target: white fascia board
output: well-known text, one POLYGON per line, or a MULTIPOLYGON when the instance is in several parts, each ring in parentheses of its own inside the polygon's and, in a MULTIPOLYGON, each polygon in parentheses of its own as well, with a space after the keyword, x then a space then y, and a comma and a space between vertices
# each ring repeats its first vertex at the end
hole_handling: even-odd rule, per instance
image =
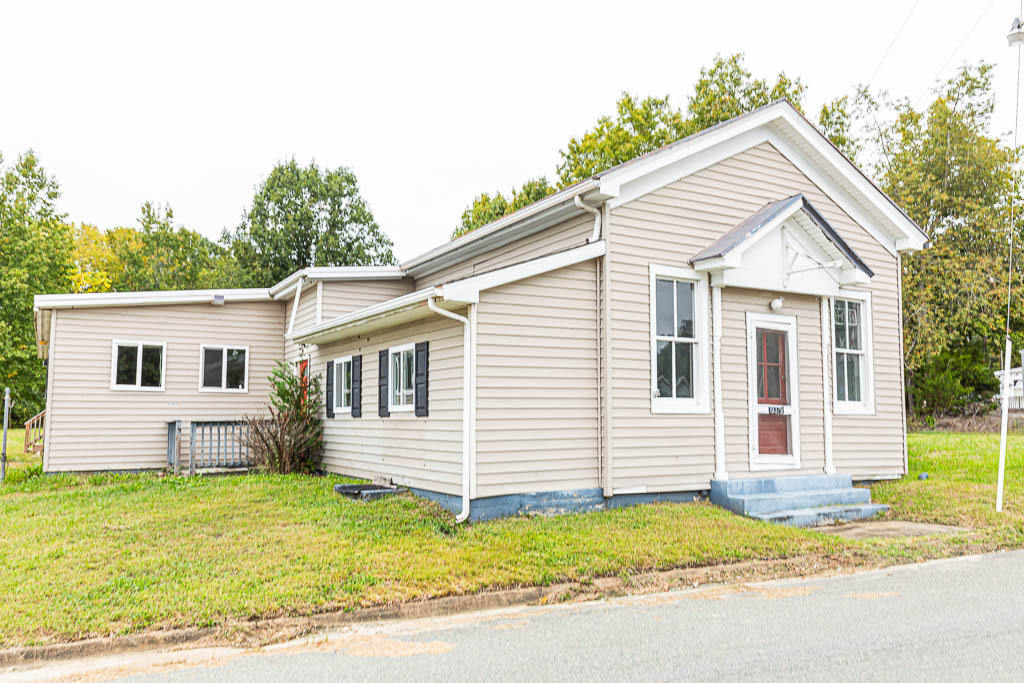
POLYGON ((271 297, 267 288, 255 288, 251 289, 239 289, 179 290, 135 292, 64 294, 34 295, 34 308, 39 309, 165 305, 187 303, 213 303, 215 296, 222 296, 224 303, 269 301, 271 297))
POLYGON ((443 297, 446 301, 466 303, 478 303, 480 291, 504 285, 603 256, 607 250, 604 239, 581 246, 565 250, 485 273, 442 285, 443 297))
POLYGON ((340 338, 337 334, 343 333, 348 329, 379 319, 385 318, 407 309, 423 305, 430 298, 439 298, 443 295, 440 287, 430 287, 366 307, 315 325, 285 335, 286 339, 293 340, 299 343, 317 343, 327 337, 340 338))
POLYGON ((518 237, 518 231, 512 229, 518 226, 527 226, 538 223, 547 214, 566 209, 566 204, 576 213, 584 213, 573 205, 574 197, 589 193, 598 188, 598 182, 594 180, 587 180, 562 190, 489 224, 476 229, 443 245, 402 263, 400 267, 412 275, 418 277, 458 262, 468 255, 483 249, 492 249, 518 237), (508 236, 502 236, 503 241, 496 245, 496 233, 513 233, 508 236), (486 240, 486 247, 477 244, 486 240), (480 249, 473 250, 478 245, 480 249), (494 236, 494 240, 488 239, 494 236))
POLYGON ((401 279, 407 275, 403 268, 395 266, 340 266, 336 267, 309 267, 294 272, 268 289, 274 299, 288 298, 292 293, 292 287, 297 280, 304 277, 310 281, 371 280, 401 279))
POLYGON ((780 102, 681 144, 675 148, 608 172, 600 177, 600 190, 614 196, 608 203, 611 208, 615 208, 679 179, 686 177, 764 142, 769 142, 814 182, 892 254, 924 248, 928 238, 904 214, 818 131, 785 102, 780 102), (820 170, 821 162, 811 162, 790 139, 797 139, 811 147, 835 174, 826 174, 820 170), (870 207, 883 220, 873 217, 862 207, 870 207))
POLYGON ((820 132, 808 121, 792 108, 787 107, 782 110, 782 117, 794 133, 799 134, 801 138, 823 157, 844 180, 859 191, 868 202, 888 219, 897 230, 901 233, 897 239, 906 239, 923 249, 928 240, 927 235, 902 211, 894 204, 892 200, 873 183, 820 132))

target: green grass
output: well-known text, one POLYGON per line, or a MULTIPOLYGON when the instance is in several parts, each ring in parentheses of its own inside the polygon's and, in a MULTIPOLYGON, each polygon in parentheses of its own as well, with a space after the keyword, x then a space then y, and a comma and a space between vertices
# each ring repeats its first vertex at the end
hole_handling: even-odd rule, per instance
POLYGON ((970 525, 972 532, 953 537, 858 542, 813 532, 754 523, 704 503, 654 505, 550 518, 518 518, 454 527, 451 516, 433 504, 405 495, 370 503, 343 500, 330 490, 340 477, 264 476, 177 478, 152 475, 38 476, 0 487, 0 646, 33 644, 188 625, 214 625, 249 618, 308 614, 503 587, 546 584, 675 567, 710 565, 760 559, 803 558, 832 565, 876 565, 1024 545, 1021 518, 1023 436, 1013 438, 1006 516, 990 513, 993 486, 984 484, 993 468, 980 453, 994 453, 988 436, 915 434, 911 436, 911 474, 925 469, 933 475, 926 483, 910 479, 875 486, 875 499, 893 504, 892 517, 970 525))
POLYGON ((9 466, 16 468, 23 467, 37 463, 41 463, 41 455, 34 453, 24 453, 24 427, 21 425, 10 425, 7 440, 7 454, 9 466))

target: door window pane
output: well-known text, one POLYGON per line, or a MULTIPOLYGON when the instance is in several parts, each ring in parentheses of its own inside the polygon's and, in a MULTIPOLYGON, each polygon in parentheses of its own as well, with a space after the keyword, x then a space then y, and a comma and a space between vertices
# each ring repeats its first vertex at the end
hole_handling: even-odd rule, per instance
POLYGON ((658 336, 674 336, 674 322, 673 281, 657 279, 656 284, 656 332, 658 336))
POLYGON ((672 397, 672 357, 671 342, 661 341, 657 341, 657 384, 658 396, 665 397, 672 397))
POLYGON ((223 372, 223 348, 205 348, 203 351, 203 373, 202 386, 205 388, 221 388, 223 372))
POLYGON ((226 389, 245 389, 245 381, 246 349, 227 349, 226 389))
POLYGON ((116 385, 128 385, 132 386, 136 385, 136 379, 138 356, 138 347, 134 345, 128 346, 123 346, 119 345, 117 349, 117 355, 115 381, 116 385))
POLYGON ((676 336, 683 338, 694 338, 694 284, 690 282, 676 281, 676 336))
POLYGON ((776 365, 766 365, 766 391, 765 398, 770 399, 781 399, 781 386, 780 367, 776 365))
POLYGON ((162 383, 161 379, 162 369, 162 357, 163 349, 159 346, 142 346, 142 353, 141 380, 141 386, 146 387, 160 387, 162 383))
POLYGON ((693 398, 693 393, 692 379, 693 375, 692 358, 693 344, 678 342, 674 342, 675 350, 675 398, 693 398))

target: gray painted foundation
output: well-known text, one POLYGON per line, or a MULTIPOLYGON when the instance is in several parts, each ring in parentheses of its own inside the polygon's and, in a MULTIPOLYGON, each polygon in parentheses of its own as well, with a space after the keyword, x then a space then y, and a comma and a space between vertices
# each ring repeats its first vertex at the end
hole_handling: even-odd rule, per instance
MULTIPOLYGON (((470 521, 482 521, 504 517, 535 514, 552 515, 618 508, 634 505, 658 502, 690 502, 698 498, 699 492, 682 492, 639 494, 624 494, 605 498, 601 488, 507 495, 473 499, 470 506, 470 521)), ((461 512, 462 497, 413 488, 412 493, 436 502, 454 514, 461 512)))

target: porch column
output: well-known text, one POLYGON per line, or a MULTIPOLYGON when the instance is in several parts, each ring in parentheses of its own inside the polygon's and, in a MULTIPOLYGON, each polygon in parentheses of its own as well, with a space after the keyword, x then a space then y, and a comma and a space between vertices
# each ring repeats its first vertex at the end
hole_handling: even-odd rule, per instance
POLYGON ((721 285, 712 283, 712 319, 713 335, 712 339, 714 412, 714 437, 715 465, 714 478, 720 480, 728 479, 726 468, 724 432, 724 416, 722 392, 721 353, 722 328, 721 293, 721 285))
POLYGON ((835 474, 836 470, 833 462, 832 441, 832 395, 830 379, 831 375, 831 337, 832 327, 830 317, 829 298, 821 295, 820 300, 821 334, 821 342, 823 381, 823 411, 825 474, 835 474))

